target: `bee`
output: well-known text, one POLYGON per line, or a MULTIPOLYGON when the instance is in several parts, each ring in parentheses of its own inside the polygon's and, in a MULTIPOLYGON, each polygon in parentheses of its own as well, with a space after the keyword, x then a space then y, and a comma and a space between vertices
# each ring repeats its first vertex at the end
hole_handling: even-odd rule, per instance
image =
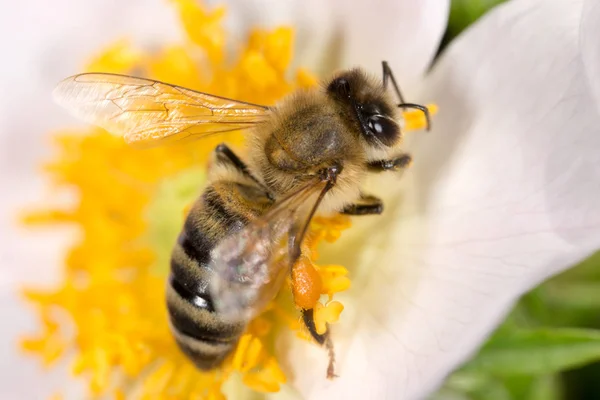
MULTIPOLYGON (((60 83, 54 92, 56 101, 78 117, 123 137, 128 144, 143 147, 202 138, 228 132, 243 131, 247 139, 247 160, 243 161, 225 143, 215 147, 208 184, 189 212, 172 254, 166 299, 172 333, 181 350, 199 369, 208 370, 218 367, 234 349, 251 318, 257 315, 276 294, 302 254, 302 244, 310 222, 317 211, 325 213, 338 212, 351 215, 370 215, 383 213, 382 200, 361 191, 361 184, 368 173, 401 170, 411 163, 411 156, 398 150, 402 135, 402 109, 411 108, 423 111, 429 130, 430 116, 427 107, 405 102, 389 65, 383 61, 383 79, 375 79, 359 68, 346 70, 336 74, 318 87, 296 91, 271 107, 216 96, 153 80, 107 73, 86 73, 70 77, 60 83), (389 91, 390 82, 398 100, 389 91)), ((315 328, 313 308, 309 305, 301 309, 302 319, 313 340, 329 349, 328 377, 334 377, 334 357, 329 328, 321 335, 315 328)), ((291 283, 306 293, 315 293, 309 282, 297 279, 291 283)))

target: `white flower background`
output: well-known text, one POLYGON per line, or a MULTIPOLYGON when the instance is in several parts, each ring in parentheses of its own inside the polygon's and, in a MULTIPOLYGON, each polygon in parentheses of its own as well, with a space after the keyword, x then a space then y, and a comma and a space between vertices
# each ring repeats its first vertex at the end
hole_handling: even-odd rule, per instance
MULTIPOLYGON (((327 257, 352 269, 354 286, 345 296, 346 311, 335 331, 340 377, 331 383, 322 378, 326 361, 322 350, 298 343, 289 354, 295 367, 291 384, 307 399, 419 399, 437 388, 445 376, 473 353, 523 292, 582 260, 600 247, 600 107, 600 6, 593 0, 513 0, 495 9, 458 37, 426 75, 445 28, 449 7, 448 0, 345 1, 252 1, 231 1, 228 24, 239 38, 250 26, 288 23, 298 27, 296 62, 322 74, 334 69, 360 65, 379 75, 381 59, 388 59, 410 102, 436 102, 440 109, 431 132, 411 134, 406 143, 416 162, 400 180, 390 176, 372 181, 371 191, 388 199, 385 216, 360 220, 329 253, 327 257)), ((74 394, 81 387, 66 379, 62 369, 47 374, 34 359, 21 357, 16 348, 17 335, 34 329, 36 318, 16 294, 23 283, 50 285, 59 279, 61 254, 70 237, 70 231, 28 232, 15 226, 18 209, 44 199, 43 182, 36 167, 48 153, 48 131, 76 123, 51 102, 50 92, 58 80, 79 71, 93 51, 125 35, 149 46, 179 38, 176 15, 166 2, 133 0, 41 1, 12 2, 0 16, 0 36, 4 57, 0 79, 0 235, 2 335, 0 387, 1 398, 39 399, 70 385, 74 394)))

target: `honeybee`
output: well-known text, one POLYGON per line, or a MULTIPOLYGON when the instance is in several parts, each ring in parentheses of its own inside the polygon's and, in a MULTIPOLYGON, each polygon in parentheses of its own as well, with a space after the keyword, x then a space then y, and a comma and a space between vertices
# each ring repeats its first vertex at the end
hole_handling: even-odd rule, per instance
MULTIPOLYGON (((368 173, 401 170, 412 161, 409 155, 398 151, 402 133, 401 109, 412 108, 423 111, 429 129, 430 117, 427 107, 405 102, 390 68, 384 60, 382 80, 370 77, 361 69, 346 70, 333 76, 318 87, 296 91, 271 107, 216 96, 153 80, 105 73, 85 73, 68 78, 60 83, 54 92, 56 101, 78 117, 123 137, 128 144, 142 147, 205 137, 232 131, 243 131, 248 139, 247 162, 242 161, 225 143, 215 149, 208 185, 192 207, 172 253, 166 300, 172 333, 180 348, 199 369, 208 370, 219 366, 235 347, 250 319, 258 314, 277 293, 302 253, 302 243, 315 212, 339 212, 352 215, 382 214, 382 200, 361 191, 361 184, 368 173), (390 82, 397 98, 396 103, 388 91, 390 82)), ((333 377, 334 359, 329 329, 322 335, 316 331, 312 307, 301 309, 303 323, 314 340, 330 350, 328 377, 333 377)), ((302 290, 311 292, 310 282, 302 290)), ((301 279, 292 285, 303 285, 301 279)))

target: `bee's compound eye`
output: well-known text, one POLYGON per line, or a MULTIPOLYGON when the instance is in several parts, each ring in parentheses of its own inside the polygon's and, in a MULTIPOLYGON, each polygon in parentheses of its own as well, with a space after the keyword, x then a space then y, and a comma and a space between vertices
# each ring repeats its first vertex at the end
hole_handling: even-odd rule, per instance
POLYGON ((400 131, 399 127, 397 123, 390 119, 380 115, 373 115, 367 118, 367 126, 371 134, 372 134, 381 142, 385 145, 390 146, 396 143, 400 136, 400 131))

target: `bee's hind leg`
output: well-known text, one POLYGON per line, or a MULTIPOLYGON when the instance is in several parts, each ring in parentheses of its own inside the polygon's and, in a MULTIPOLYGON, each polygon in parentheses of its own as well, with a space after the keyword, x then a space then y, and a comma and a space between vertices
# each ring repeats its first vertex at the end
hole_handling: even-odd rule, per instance
POLYGON ((335 354, 332 340, 330 334, 328 325, 324 334, 319 334, 316 329, 314 319, 314 309, 302 309, 302 318, 305 325, 312 338, 319 344, 326 347, 329 357, 329 362, 327 370, 327 378, 332 379, 337 376, 335 373, 335 354))
POLYGON ((327 333, 321 334, 317 333, 314 320, 314 309, 302 309, 302 315, 303 321, 308 331, 313 338, 318 344, 323 345, 325 341, 327 333))
POLYGON ((347 205, 341 212, 341 213, 349 215, 377 215, 383 213, 383 204, 382 200, 374 196, 361 194, 359 202, 347 205))
MULTIPOLYGON (((301 309, 302 320, 308 332, 315 342, 327 349, 329 360, 327 371, 327 378, 332 379, 336 377, 335 370, 335 355, 333 342, 331 338, 329 327, 330 326, 326 325, 326 331, 322 334, 317 332, 314 316, 314 308, 305 308, 299 305, 300 311, 301 309)), ((292 284, 293 286, 297 283, 294 280, 294 274, 292 274, 292 284)), ((304 289, 314 289, 314 285, 309 285, 304 289)), ((294 294, 294 300, 297 301, 296 294, 294 294)))

